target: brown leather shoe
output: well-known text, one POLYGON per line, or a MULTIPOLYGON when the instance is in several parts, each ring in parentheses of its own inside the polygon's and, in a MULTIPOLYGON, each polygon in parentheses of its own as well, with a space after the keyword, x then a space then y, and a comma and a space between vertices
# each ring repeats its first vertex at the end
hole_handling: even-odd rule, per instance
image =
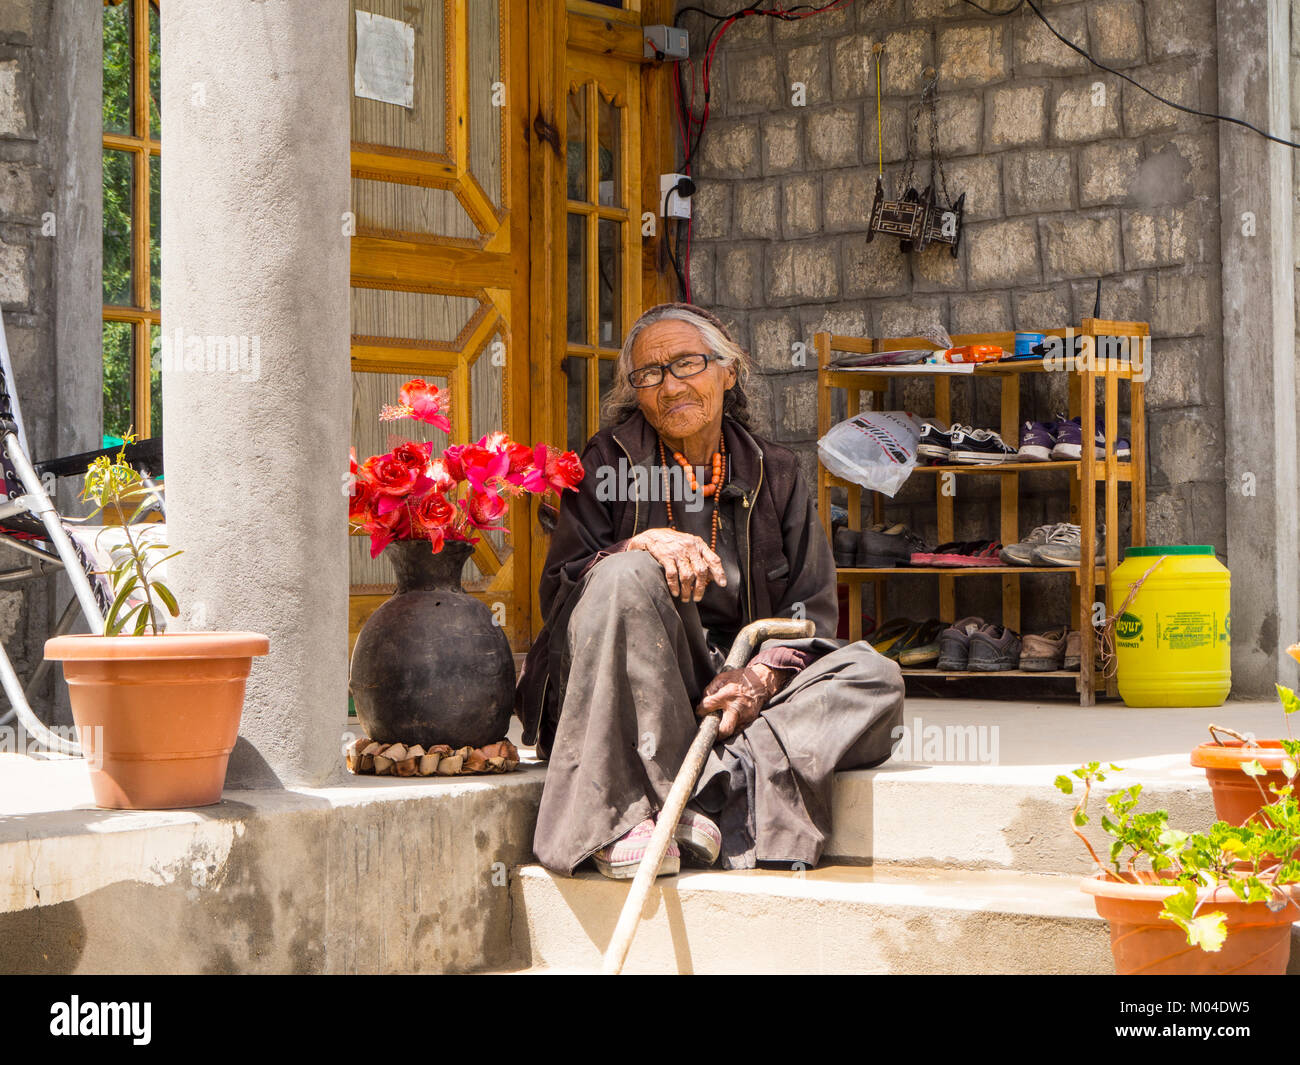
POLYGON ((1072 670, 1076 671, 1081 669, 1081 633, 1077 630, 1069 632, 1066 642, 1062 667, 1065 670, 1072 670))
POLYGON ((1019 665, 1019 669, 1027 671, 1054 671, 1063 669, 1063 660, 1065 655, 1068 635, 1064 628, 1041 634, 1027 634, 1023 637, 1019 665))

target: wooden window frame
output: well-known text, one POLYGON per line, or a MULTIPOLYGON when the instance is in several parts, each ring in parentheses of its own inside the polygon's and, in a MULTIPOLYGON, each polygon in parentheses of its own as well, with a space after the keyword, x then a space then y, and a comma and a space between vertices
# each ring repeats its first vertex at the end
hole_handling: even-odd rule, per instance
MULTIPOLYGON (((152 362, 152 328, 160 327, 161 313, 152 301, 150 190, 150 160, 161 155, 161 140, 152 136, 150 125, 149 11, 151 0, 104 0, 104 7, 129 6, 131 13, 132 129, 130 134, 102 131, 102 151, 113 150, 131 154, 133 180, 131 205, 133 262, 130 305, 103 304, 102 322, 128 323, 132 326, 133 350, 132 396, 133 430, 141 440, 152 435, 152 407, 151 384, 152 362)), ((160 13, 163 0, 152 0, 160 13)))

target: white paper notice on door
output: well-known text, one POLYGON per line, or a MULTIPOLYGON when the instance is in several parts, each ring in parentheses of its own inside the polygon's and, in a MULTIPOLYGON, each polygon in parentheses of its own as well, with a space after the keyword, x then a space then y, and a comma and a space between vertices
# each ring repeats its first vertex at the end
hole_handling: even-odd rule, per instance
POLYGON ((414 28, 400 20, 357 10, 356 15, 356 56, 354 72, 354 92, 356 96, 411 108, 414 102, 414 28))

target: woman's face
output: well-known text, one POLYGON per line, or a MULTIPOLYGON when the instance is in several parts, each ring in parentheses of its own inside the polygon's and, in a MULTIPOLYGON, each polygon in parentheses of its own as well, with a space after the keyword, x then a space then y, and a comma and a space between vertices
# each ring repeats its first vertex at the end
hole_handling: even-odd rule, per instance
MULTIPOLYGON (((736 367, 710 362, 704 372, 680 380, 666 370, 659 386, 635 390, 643 415, 663 436, 680 442, 706 429, 720 418, 725 391, 736 381, 736 367)), ((689 323, 678 320, 663 320, 646 327, 637 337, 632 352, 632 369, 636 369, 655 364, 665 364, 683 355, 708 353, 710 349, 698 329, 689 323)))

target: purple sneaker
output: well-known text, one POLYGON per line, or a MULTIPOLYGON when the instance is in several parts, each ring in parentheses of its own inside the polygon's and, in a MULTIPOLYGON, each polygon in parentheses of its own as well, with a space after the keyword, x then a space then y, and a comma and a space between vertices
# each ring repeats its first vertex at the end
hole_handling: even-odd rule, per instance
POLYGON ((1055 427, 1057 423, 1026 421, 1021 428, 1019 449, 1016 455, 1016 461, 1025 462, 1045 462, 1051 460, 1053 447, 1056 443, 1055 427))
MULTIPOLYGON (((1056 442, 1051 450, 1051 458, 1057 460, 1077 460, 1081 458, 1082 444, 1081 417, 1057 422, 1055 426, 1056 442)), ((1101 460, 1105 455, 1105 438, 1101 420, 1099 417, 1094 437, 1095 457, 1101 460)), ((1129 440, 1120 438, 1115 443, 1115 454, 1118 461, 1128 461, 1131 457, 1131 446, 1129 440)))

